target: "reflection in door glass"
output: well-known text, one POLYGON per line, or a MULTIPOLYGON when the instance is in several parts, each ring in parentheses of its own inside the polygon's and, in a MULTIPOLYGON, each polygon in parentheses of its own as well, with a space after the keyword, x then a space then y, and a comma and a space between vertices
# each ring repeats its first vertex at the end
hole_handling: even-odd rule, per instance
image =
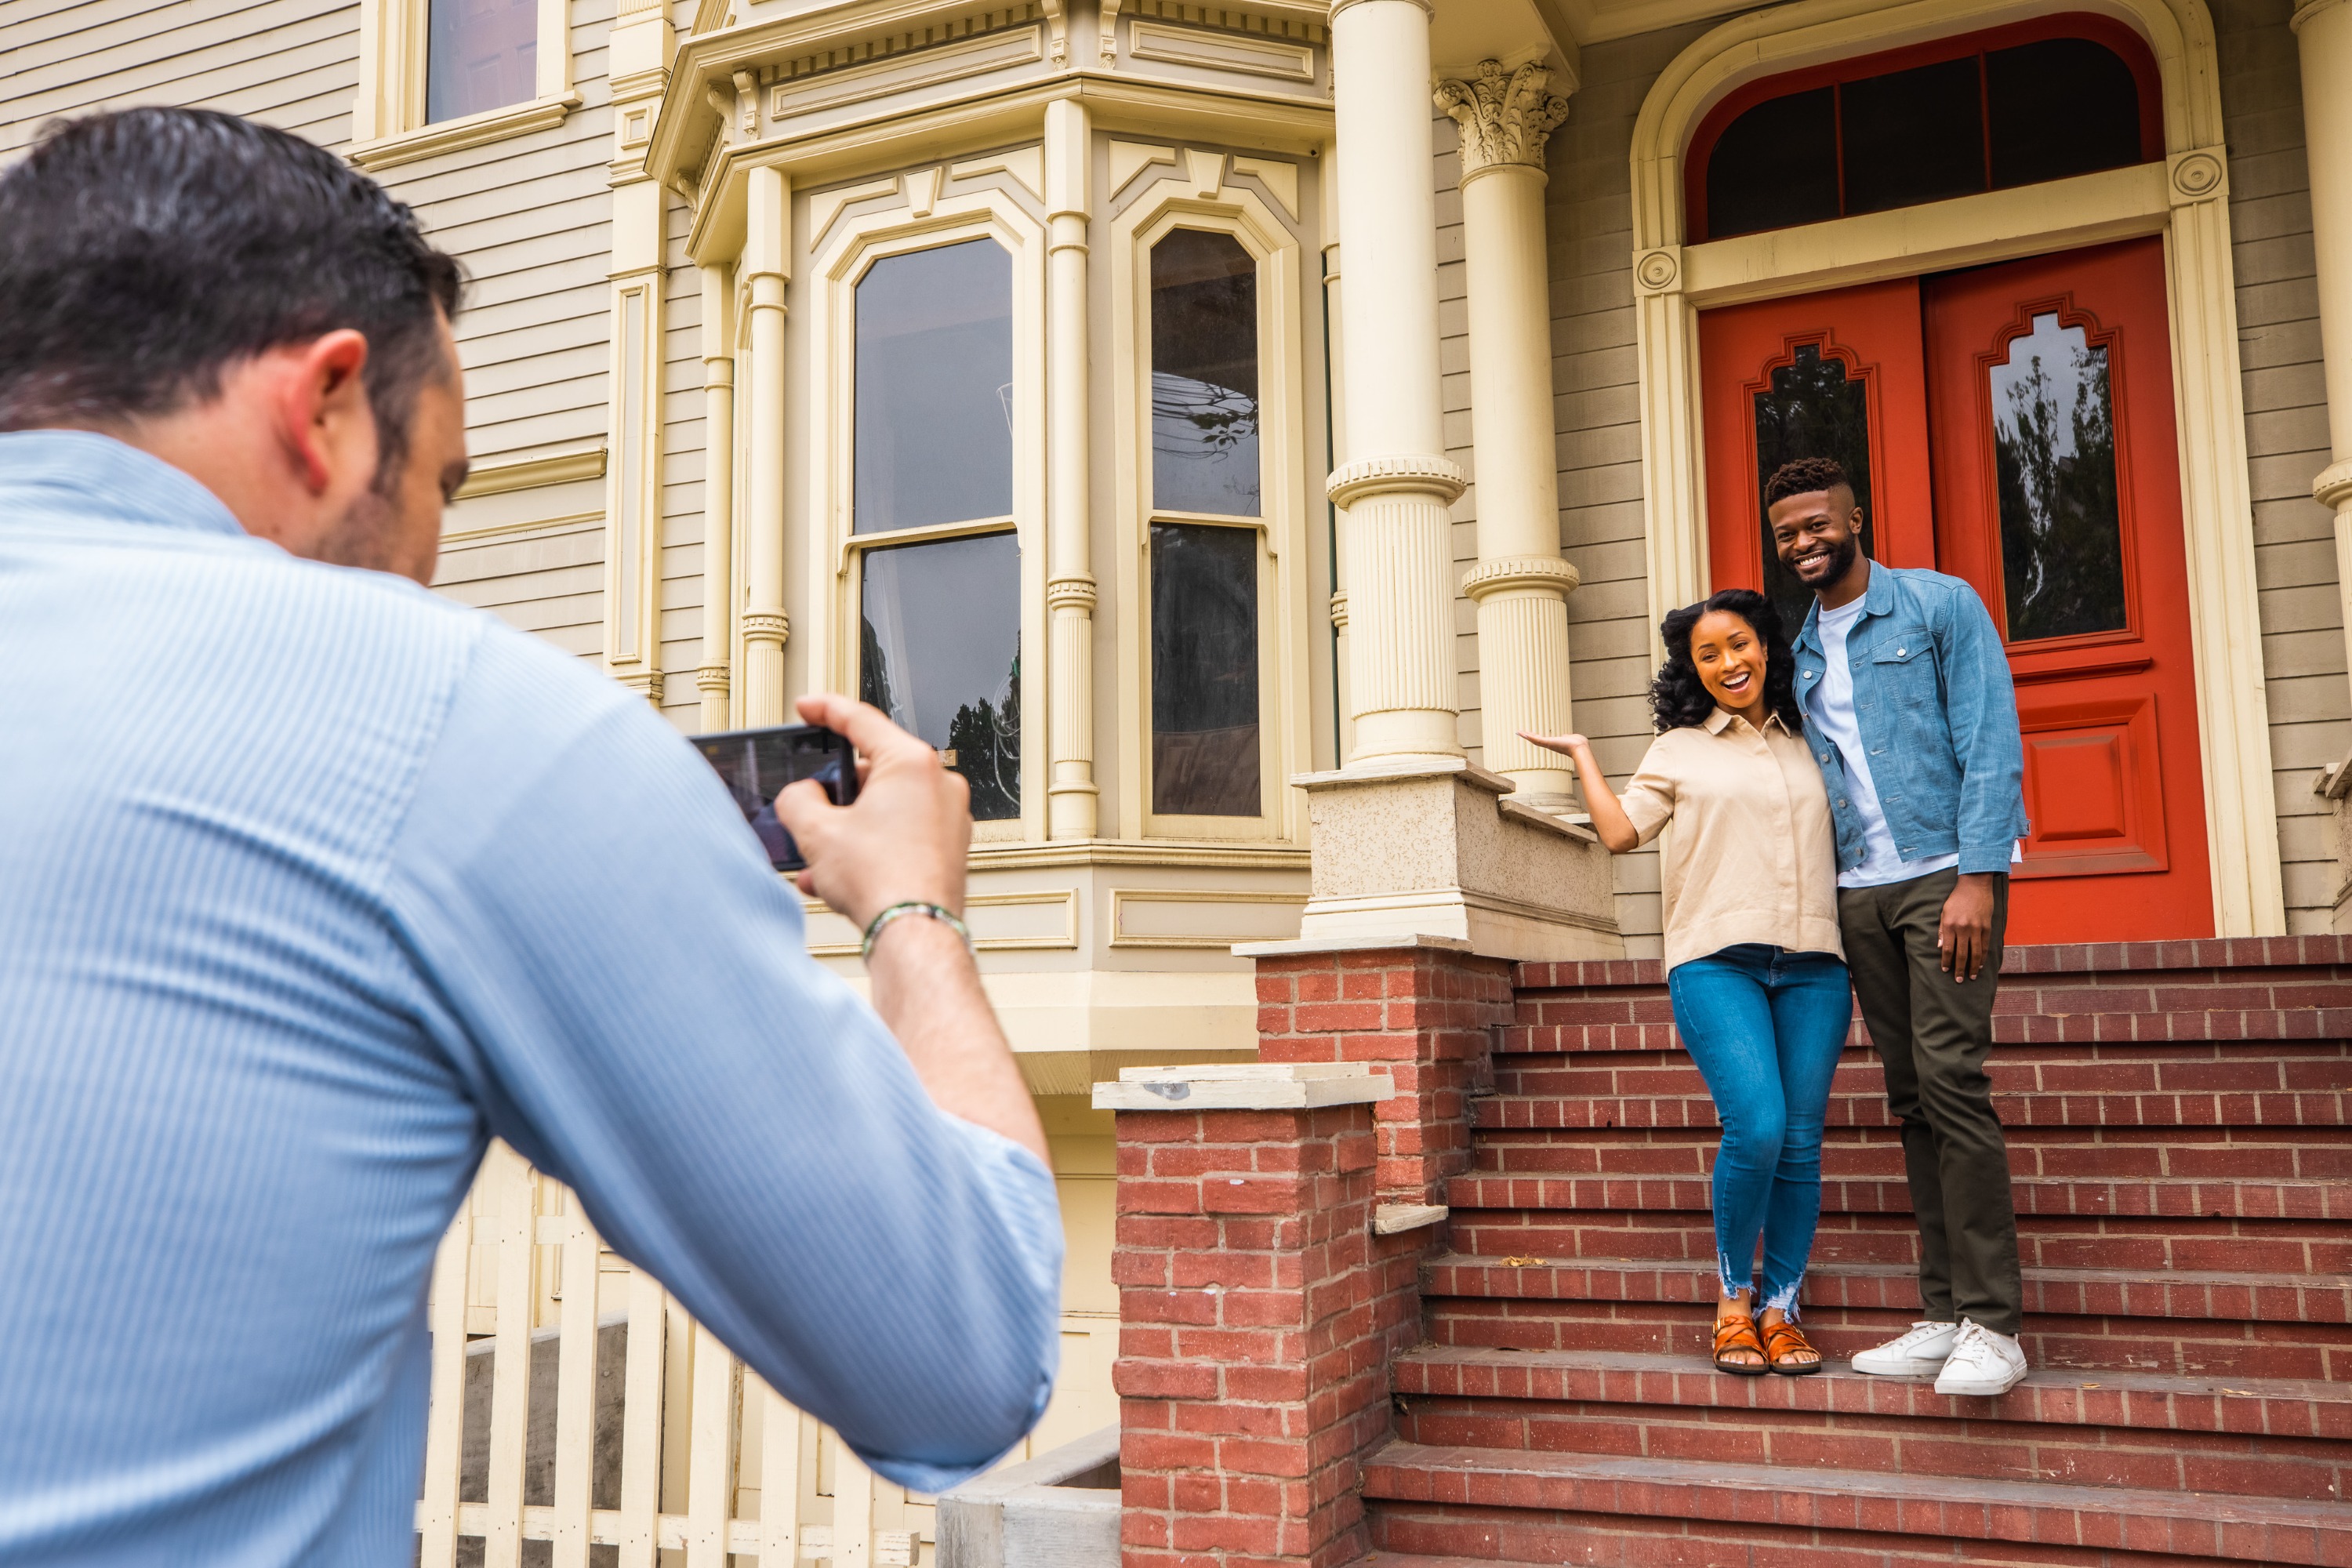
POLYGON ((947 756, 948 763, 970 781, 972 816, 980 820, 1013 819, 1020 814, 1019 555, 1016 534, 1007 531, 867 552, 863 563, 860 696, 947 756))
MULTIPOLYGON (((1842 359, 1822 356, 1819 345, 1802 344, 1794 350, 1793 363, 1772 370, 1769 389, 1754 395, 1758 481, 1754 494, 1760 499, 1765 482, 1781 465, 1800 458, 1826 458, 1837 461, 1849 476, 1864 515, 1863 553, 1875 558, 1871 497, 1866 384, 1850 379, 1842 359)), ((1769 524, 1759 506, 1759 525, 1762 531, 1763 590, 1780 610, 1792 638, 1812 605, 1812 595, 1779 561, 1769 524)))
POLYGON ((1247 517, 1260 514, 1258 358, 1255 262, 1236 239, 1228 234, 1177 229, 1160 240, 1151 250, 1152 505, 1160 510, 1247 517))
POLYGON ((1255 529, 1155 523, 1151 529, 1152 809, 1158 814, 1255 817, 1261 814, 1257 623, 1257 541, 1255 529))
POLYGON ((860 533, 1007 516, 1012 506, 1012 310, 1010 256, 995 241, 981 239, 883 258, 870 266, 856 289, 854 531, 860 533))
POLYGON ((2008 638, 2011 643, 2121 629, 2126 625, 2112 412, 2106 349, 2090 345, 2082 327, 2062 327, 2056 313, 2035 315, 2031 332, 2011 342, 2007 360, 1990 368, 2008 638))
POLYGON ((427 9, 426 79, 426 122, 436 123, 532 100, 536 92, 537 0, 431 0, 427 9))

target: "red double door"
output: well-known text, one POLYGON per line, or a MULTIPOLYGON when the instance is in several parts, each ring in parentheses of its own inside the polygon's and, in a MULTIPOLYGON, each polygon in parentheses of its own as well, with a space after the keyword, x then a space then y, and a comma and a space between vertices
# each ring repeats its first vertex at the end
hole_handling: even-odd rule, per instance
POLYGON ((2152 238, 1958 272, 1703 312, 1701 332, 1713 583, 1762 587, 1782 604, 1792 637, 1809 597, 1777 564, 1764 541, 1760 480, 1781 462, 1800 456, 1833 456, 1856 478, 1869 553, 1890 565, 1933 567, 1973 584, 2002 633, 2017 689, 2032 832, 2013 877, 2008 937, 2012 942, 2108 941, 2211 935, 2213 928, 2162 251, 2152 238))

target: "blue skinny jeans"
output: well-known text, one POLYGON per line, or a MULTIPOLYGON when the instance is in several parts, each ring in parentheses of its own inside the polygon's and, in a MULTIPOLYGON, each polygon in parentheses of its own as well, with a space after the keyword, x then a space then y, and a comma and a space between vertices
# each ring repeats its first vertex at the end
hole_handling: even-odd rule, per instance
POLYGON ((1782 1310, 1792 1321, 1799 1316, 1797 1298, 1814 1238, 1821 1202, 1821 1148, 1826 1103, 1854 1005, 1845 964, 1833 955, 1750 943, 1736 945, 1674 967, 1667 980, 1676 1026, 1712 1093, 1723 1131, 1713 1175, 1712 1198, 1722 1293, 1727 1298, 1751 1286, 1759 1237, 1764 1254, 1757 1308, 1782 1310))

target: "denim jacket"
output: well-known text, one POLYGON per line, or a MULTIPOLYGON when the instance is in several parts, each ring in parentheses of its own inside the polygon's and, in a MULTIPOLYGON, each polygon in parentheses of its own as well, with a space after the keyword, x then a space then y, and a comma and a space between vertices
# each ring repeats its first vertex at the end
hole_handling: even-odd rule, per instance
MULTIPOLYGON (((1857 724, 1887 827, 1904 861, 1957 853, 1960 873, 2007 872, 2015 842, 2030 831, 2023 803, 2021 740, 2010 668, 1999 634, 1975 589, 1959 578, 1921 569, 1897 569, 1872 563, 1863 614, 1846 642, 1857 724)), ((1861 818, 1848 801, 1842 754, 1815 724, 1806 734, 1829 790, 1841 872, 1860 865, 1866 856, 1861 818)), ((1811 711, 1826 668, 1815 605, 1793 644, 1800 703, 1811 711)))

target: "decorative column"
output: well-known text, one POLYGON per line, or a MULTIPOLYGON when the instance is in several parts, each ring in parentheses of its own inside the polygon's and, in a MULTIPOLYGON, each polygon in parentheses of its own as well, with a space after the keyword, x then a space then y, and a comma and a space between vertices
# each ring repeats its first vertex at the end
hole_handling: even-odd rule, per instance
POLYGON ((701 268, 701 336, 705 378, 703 590, 702 661, 696 677, 700 698, 699 730, 707 733, 730 729, 733 628, 732 538, 734 465, 734 296, 726 267, 707 265, 701 268))
POLYGON ((1087 176, 1092 149, 1087 109, 1073 100, 1060 100, 1046 105, 1044 132, 1048 231, 1047 377, 1049 469, 1047 496, 1048 730, 1049 758, 1048 832, 1052 838, 1091 838, 1097 829, 1097 794, 1093 767, 1093 632, 1097 584, 1090 571, 1087 321, 1087 176))
POLYGON ((664 697, 660 642, 662 386, 661 321, 665 196, 660 184, 643 174, 642 161, 676 47, 674 31, 658 0, 622 0, 608 39, 614 133, 613 168, 633 172, 613 181, 609 336, 608 419, 611 450, 607 467, 604 661, 610 673, 659 707, 664 697))
POLYGON ((2352 655, 2352 4, 2345 0, 2306 0, 2291 18, 2301 58, 2305 139, 2325 378, 2331 439, 2331 464, 2315 480, 2315 498, 2333 511, 2347 652, 2352 655))
POLYGON ((745 576, 741 625, 744 650, 742 722, 748 727, 786 722, 782 652, 790 626, 784 607, 783 458, 785 373, 784 327, 789 225, 788 185, 781 170, 756 167, 748 174, 747 232, 740 272, 749 297, 750 366, 747 492, 743 517, 745 576))
POLYGON ((1566 598, 1580 578, 1560 554, 1543 199, 1545 141, 1568 114, 1568 100, 1549 91, 1549 69, 1532 62, 1508 73, 1492 58, 1481 63, 1476 81, 1448 80, 1435 97, 1459 126, 1477 500, 1477 565, 1464 578, 1463 590, 1476 603, 1484 764, 1514 781, 1514 796, 1548 808, 1570 805, 1573 773, 1558 758, 1519 738, 1521 731, 1555 735, 1572 730, 1566 598))
POLYGON ((1340 237, 1349 273, 1342 297, 1347 461, 1328 479, 1329 497, 1346 513, 1352 765, 1373 758, 1459 758, 1452 610, 1449 506, 1465 487, 1462 474, 1443 456, 1432 132, 1427 96, 1431 73, 1430 12, 1423 0, 1340 0, 1332 9, 1331 32, 1340 237))

